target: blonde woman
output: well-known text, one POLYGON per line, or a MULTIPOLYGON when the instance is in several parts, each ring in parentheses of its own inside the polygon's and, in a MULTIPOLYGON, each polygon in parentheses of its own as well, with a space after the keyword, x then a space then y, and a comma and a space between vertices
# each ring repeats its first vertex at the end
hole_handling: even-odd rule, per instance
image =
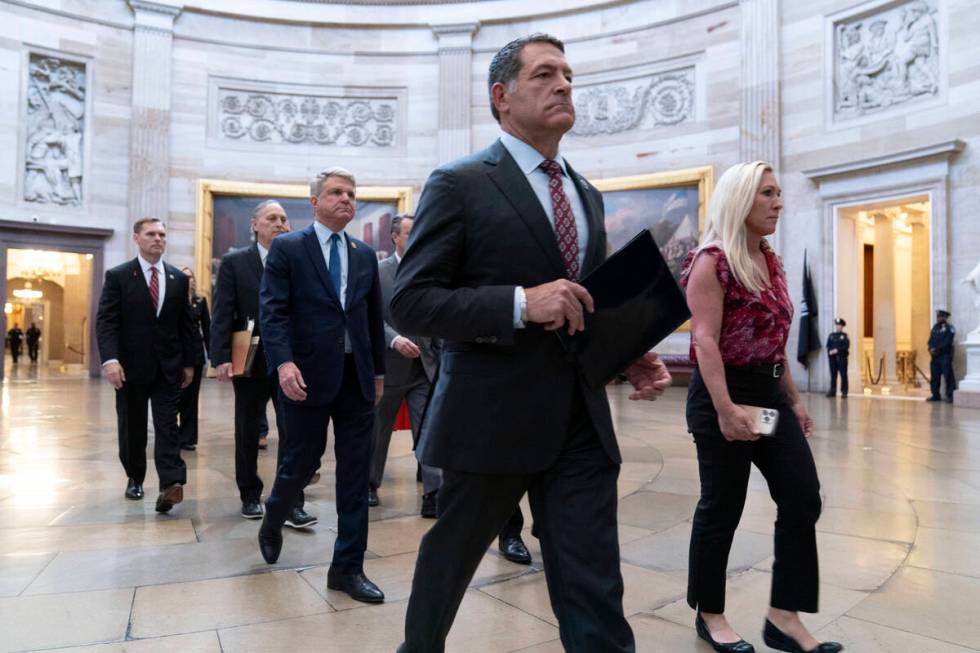
POLYGON ((196 279, 192 270, 187 266, 181 270, 188 278, 188 302, 194 334, 194 373, 192 382, 181 390, 178 407, 180 442, 181 449, 189 451, 195 450, 198 442, 198 414, 199 392, 210 341, 210 315, 206 298, 196 292, 196 279))
POLYGON ((701 483, 701 496, 694 515, 689 558, 688 603, 697 610, 696 625, 697 634, 719 652, 752 653, 755 648, 738 635, 724 616, 727 557, 743 508, 752 463, 761 471, 778 506, 771 597, 763 634, 766 645, 781 651, 831 653, 842 650, 841 644, 817 641, 801 622, 797 612, 817 612, 818 572, 815 525, 821 510, 817 472, 807 440, 813 425, 786 365, 785 347, 794 314, 782 264, 764 237, 773 234, 783 205, 780 188, 769 164, 760 161, 735 165, 723 174, 712 197, 703 243, 685 259, 682 277, 692 315, 691 358, 698 364, 688 389, 687 423, 696 443, 701 483), (753 413, 745 405, 779 410, 778 424, 772 436, 760 437, 753 413))

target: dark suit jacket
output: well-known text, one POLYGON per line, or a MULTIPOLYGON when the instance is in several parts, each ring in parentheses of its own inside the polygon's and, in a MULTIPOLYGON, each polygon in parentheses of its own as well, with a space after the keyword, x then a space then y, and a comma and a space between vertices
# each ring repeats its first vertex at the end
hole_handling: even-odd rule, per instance
POLYGON ((344 339, 345 327, 349 336, 359 381, 365 399, 374 401, 374 376, 383 374, 385 369, 385 347, 377 257, 370 247, 348 235, 348 277, 345 311, 330 282, 327 268, 313 224, 302 230, 278 236, 272 242, 260 288, 260 318, 269 370, 276 370, 283 363, 292 361, 299 367, 307 387, 305 405, 327 405, 334 399, 340 389, 344 367, 344 339))
POLYGON ((189 301, 189 308, 193 328, 194 340, 195 367, 205 365, 210 345, 210 326, 211 320, 207 300, 204 296, 196 295, 189 301))
MULTIPOLYGON (((566 276, 553 228, 526 178, 500 141, 485 150, 435 170, 425 185, 415 217, 410 243, 397 274, 391 312, 395 327, 404 333, 444 338, 442 363, 421 434, 422 462, 456 471, 509 474, 538 472, 553 465, 566 439, 576 383, 581 387, 588 411, 605 451, 614 462, 621 462, 604 390, 589 390, 579 379, 575 362, 563 350, 556 335, 533 323, 522 329, 513 328, 514 290, 517 285, 528 288, 566 276)), ((589 240, 582 272, 583 276, 605 259, 606 245, 602 194, 569 167, 569 173, 581 196, 589 225, 589 240)))
POLYGON ((266 377, 266 364, 259 318, 259 293, 263 272, 263 267, 257 245, 253 243, 249 247, 228 252, 222 259, 213 297, 213 313, 211 323, 211 340, 210 349, 211 363, 214 367, 231 362, 231 348, 232 332, 246 329, 249 318, 255 322, 253 334, 261 337, 250 375, 253 379, 266 377))
POLYGON ((176 268, 165 263, 163 271, 166 275, 164 300, 160 315, 156 316, 144 275, 136 258, 106 272, 96 320, 96 330, 99 350, 102 362, 117 358, 123 368, 127 383, 150 383, 155 377, 159 368, 169 383, 180 383, 183 367, 194 367, 194 338, 188 298, 188 278, 176 268))
POLYGON ((421 353, 418 359, 410 359, 403 356, 390 346, 399 333, 391 325, 390 305, 398 263, 397 258, 394 254, 379 262, 379 275, 381 288, 386 350, 385 385, 390 386, 400 386, 411 382, 416 371, 415 365, 421 365, 427 379, 432 382, 435 378, 438 367, 438 359, 430 338, 405 336, 409 338, 420 347, 421 353))

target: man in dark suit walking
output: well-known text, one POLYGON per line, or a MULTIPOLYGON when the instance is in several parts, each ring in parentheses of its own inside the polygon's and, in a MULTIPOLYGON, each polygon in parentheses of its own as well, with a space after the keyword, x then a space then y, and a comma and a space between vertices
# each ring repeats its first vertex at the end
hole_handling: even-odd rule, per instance
MULTIPOLYGON (((398 215, 391 222, 391 235, 395 253, 379 262, 379 277, 382 299, 386 348, 384 392, 376 407, 375 438, 372 458, 368 506, 378 506, 380 502, 377 491, 382 483, 390 441, 396 418, 403 400, 407 402, 412 429, 413 441, 417 442, 418 432, 438 366, 438 354, 430 338, 411 338, 400 335, 391 325, 389 309, 397 268, 405 250, 413 222, 410 215, 398 215)), ((421 515, 428 518, 436 516, 436 496, 441 480, 441 472, 436 468, 422 466, 423 497, 421 515)))
POLYGON ((29 356, 31 362, 37 362, 39 354, 39 345, 41 337, 41 331, 33 321, 26 332, 26 338, 29 356))
MULTIPOLYGON (((252 212, 251 227, 255 240, 251 246, 229 252, 222 258, 214 294, 214 313, 211 326, 211 347, 212 363, 219 381, 232 381, 235 397, 235 461, 236 479, 242 504, 241 515, 247 519, 260 519, 264 513, 261 501, 263 485, 257 471, 261 419, 265 414, 269 399, 273 402, 280 442, 277 463, 281 462, 284 449, 285 430, 279 401, 277 376, 267 371, 264 349, 259 321, 259 290, 266 259, 274 238, 289 231, 288 217, 282 206, 274 200, 266 200, 259 203, 252 212), (233 332, 247 329, 249 322, 253 324, 253 336, 259 336, 259 343, 252 366, 247 375, 232 378, 231 347, 233 332)), ((292 511, 288 514, 285 523, 294 528, 310 527, 318 521, 303 510, 304 497, 301 489, 292 511)))
POLYGON ((297 495, 311 477, 325 449, 328 423, 334 421, 338 531, 326 587, 346 592, 357 601, 382 602, 385 595, 362 572, 368 532, 368 494, 375 402, 382 396, 385 346, 377 256, 369 246, 345 233, 344 228, 355 217, 355 177, 343 168, 332 168, 320 173, 311 185, 311 201, 315 220, 311 227, 274 238, 268 257, 260 291, 260 317, 268 365, 278 373, 286 433, 285 449, 259 533, 260 551, 268 563, 277 561, 282 545, 281 528, 297 495))
POLYGON ((128 477, 126 498, 141 500, 146 469, 147 401, 151 404, 155 436, 154 457, 160 488, 155 510, 164 514, 183 499, 183 486, 186 482, 186 466, 181 458, 177 413, 180 390, 193 380, 194 338, 188 302, 188 280, 180 271, 162 260, 166 244, 166 229, 162 222, 154 218, 143 218, 134 224, 134 237, 138 250, 138 257, 106 272, 96 320, 96 330, 104 377, 115 388, 120 459, 128 477))
MULTIPOLYGON (((604 389, 590 389, 552 331, 565 328, 571 334, 584 328, 584 312, 593 310, 592 296, 576 281, 603 261, 606 248, 602 196, 558 154, 560 139, 574 124, 570 71, 561 41, 540 34, 512 41, 495 55, 488 72, 492 109, 504 133, 490 148, 440 167, 430 176, 421 198, 410 243, 399 269, 391 309, 395 327, 407 334, 444 338, 442 364, 421 435, 422 462, 443 469, 439 519, 422 539, 406 617, 404 653, 441 652, 464 592, 484 553, 524 493, 528 492, 537 536, 540 540, 549 593, 565 650, 580 653, 634 651, 634 639, 623 613, 617 522, 617 480, 621 460, 604 389)), ((630 399, 655 399, 669 383, 670 376, 655 354, 647 354, 624 371, 636 389, 630 399)))

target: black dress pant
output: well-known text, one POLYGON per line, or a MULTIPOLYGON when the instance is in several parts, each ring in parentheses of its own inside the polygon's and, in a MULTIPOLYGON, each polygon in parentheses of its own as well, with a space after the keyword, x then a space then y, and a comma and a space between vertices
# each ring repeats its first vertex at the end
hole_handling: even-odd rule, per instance
POLYGON ((945 398, 952 400, 954 391, 956 386, 954 376, 952 361, 952 354, 931 357, 930 366, 930 381, 931 393, 934 398, 940 398, 941 384, 942 377, 945 377, 945 398))
POLYGON ((845 396, 849 394, 848 377, 848 356, 830 355, 828 357, 830 369, 830 387, 829 394, 836 394, 838 374, 840 377, 840 382, 841 394, 845 396))
POLYGON ((32 342, 28 341, 28 349, 29 357, 32 362, 37 362, 39 353, 39 342, 32 342))
POLYGON ((623 614, 617 518, 617 480, 620 467, 608 458, 585 410, 583 400, 577 398, 566 443, 553 467, 536 474, 508 475, 475 474, 443 470, 444 477, 439 496, 440 517, 421 541, 406 618, 405 642, 398 651, 405 653, 440 653, 467 587, 486 550, 511 516, 523 493, 528 492, 534 523, 534 531, 541 543, 545 572, 552 608, 559 622, 561 642, 565 650, 574 653, 606 653, 635 651, 634 636, 623 614))
POLYGON ((181 389, 178 408, 180 441, 181 445, 198 445, 198 416, 199 394, 204 364, 194 366, 194 374, 191 384, 185 388, 181 389))
POLYGON ((14 343, 10 345, 10 348, 12 360, 13 363, 17 363, 21 354, 21 345, 18 343, 15 347, 14 343))
POLYGON ((266 522, 275 529, 281 527, 296 499, 318 467, 326 446, 327 430, 331 419, 334 425, 336 468, 336 502, 338 517, 338 530, 331 567, 342 573, 362 572, 368 532, 368 508, 367 501, 374 422, 374 402, 363 395, 352 355, 347 354, 345 360, 342 383, 337 396, 328 405, 308 405, 291 402, 282 398, 280 408, 287 436, 284 442, 280 437, 280 449, 283 453, 273 488, 266 502, 266 522))
POLYGON ((755 441, 728 441, 722 435, 711 399, 699 371, 694 372, 689 388, 686 418, 697 448, 701 487, 701 496, 694 514, 690 547, 687 601, 691 607, 707 613, 724 613, 727 561, 733 538, 742 513, 752 464, 756 465, 767 481, 770 494, 777 505, 770 605, 775 608, 793 611, 816 612, 818 608, 818 565, 815 526, 821 510, 818 477, 811 452, 798 420, 779 390, 779 380, 756 373, 742 373, 728 369, 726 375, 730 395, 736 403, 779 409, 779 420, 774 437, 761 437, 755 441))
POLYGON ((121 389, 116 390, 116 406, 118 425, 119 458, 128 476, 140 484, 144 482, 146 471, 147 420, 148 401, 152 409, 152 416, 154 428, 154 458, 161 490, 175 483, 186 484, 186 466, 180 455, 180 445, 177 421, 177 407, 180 391, 180 381, 169 382, 159 370, 150 383, 138 383, 126 381, 121 389))
MULTIPOLYGON (((275 375, 253 377, 239 377, 232 380, 235 397, 235 447, 236 481, 242 502, 260 500, 264 485, 257 472, 258 446, 262 418, 266 416, 267 405, 271 398, 276 418, 276 422, 279 438, 279 445, 277 451, 277 467, 281 465, 285 449, 286 431, 280 400, 278 380, 275 375)), ((294 505, 301 508, 304 504, 305 499, 303 488, 299 488, 294 505)))

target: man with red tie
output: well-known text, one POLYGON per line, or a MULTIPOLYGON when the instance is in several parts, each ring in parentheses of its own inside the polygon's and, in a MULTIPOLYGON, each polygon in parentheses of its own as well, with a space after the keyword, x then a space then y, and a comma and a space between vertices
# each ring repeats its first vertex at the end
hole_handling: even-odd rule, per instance
POLYGON ((107 271, 96 318, 96 330, 104 377, 115 388, 118 425, 119 457, 128 477, 125 497, 135 500, 143 498, 143 483, 146 471, 147 419, 147 401, 152 407, 155 439, 154 456, 160 490, 155 509, 164 514, 183 499, 183 486, 186 482, 186 466, 181 458, 177 414, 180 389, 190 384, 193 378, 194 336, 188 301, 188 279, 182 272, 162 260, 166 244, 166 228, 159 219, 143 218, 134 223, 133 238, 139 251, 136 258, 107 271))

